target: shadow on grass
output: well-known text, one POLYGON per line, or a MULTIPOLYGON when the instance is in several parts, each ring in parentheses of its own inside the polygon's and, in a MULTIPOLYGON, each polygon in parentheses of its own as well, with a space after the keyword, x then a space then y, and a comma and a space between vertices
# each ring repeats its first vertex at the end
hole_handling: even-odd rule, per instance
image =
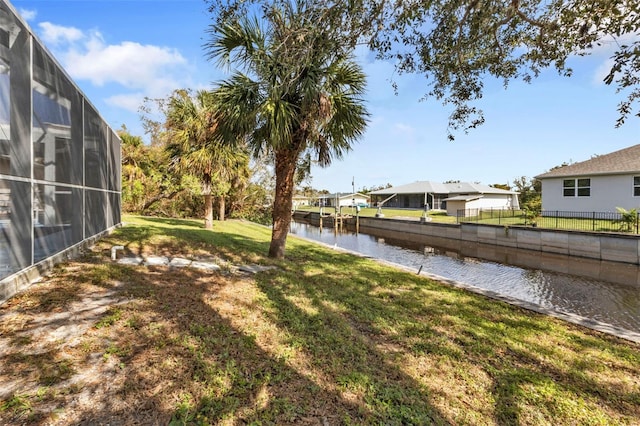
MULTIPOLYGON (((63 351, 73 353, 73 362, 50 374, 52 390, 44 397, 30 396, 32 422, 42 421, 52 409, 70 410, 78 421, 89 423, 184 424, 456 424, 617 423, 640 418, 638 348, 571 326, 559 326, 558 322, 416 276, 380 266, 370 260, 334 252, 297 239, 290 239, 286 261, 273 262, 281 269, 259 274, 253 279, 187 269, 131 267, 105 262, 109 244, 133 242, 135 250, 165 249, 175 254, 205 252, 243 261, 272 262, 262 257, 268 246, 269 229, 257 228, 251 232, 232 232, 235 227, 249 226, 240 222, 225 225, 226 233, 187 224, 155 221, 155 225, 130 225, 108 238, 103 255, 90 257, 76 270, 60 269, 60 280, 78 286, 91 284, 119 294, 124 303, 100 320, 101 327, 86 335, 79 346, 46 355, 55 361, 63 351), (100 375, 76 388, 71 383, 84 371, 98 366, 100 375), (78 403, 88 395, 97 395, 90 405, 78 403), (608 369, 624 378, 611 382, 608 369), (584 370, 602 369, 600 376, 584 370)), ((24 423, 23 413, 0 409, 0 419, 24 423)), ((9 401, 25 397, 18 390, 9 401)))
MULTIPOLYGON (((251 262, 272 263, 262 257, 267 253, 269 245, 268 240, 270 233, 269 228, 257 228, 255 239, 244 235, 240 232, 225 232, 217 222, 212 230, 206 230, 202 225, 192 220, 184 220, 153 218, 135 218, 127 226, 117 229, 112 235, 102 240, 101 245, 105 254, 114 245, 124 245, 127 255, 157 255, 189 257, 198 257, 214 255, 233 262, 251 262)), ((236 230, 246 226, 242 221, 225 223, 224 229, 236 230)))
POLYGON ((429 380, 417 382, 393 364, 398 351, 432 363, 448 365, 451 371, 437 371, 443 375, 459 376, 448 384, 452 387, 485 387, 488 406, 483 407, 482 396, 472 402, 473 407, 461 402, 469 396, 452 394, 449 402, 452 412, 467 411, 467 415, 452 419, 449 411, 446 418, 455 422, 473 422, 491 417, 499 424, 525 424, 560 421, 591 421, 609 423, 640 418, 640 391, 637 387, 611 383, 605 374, 589 374, 612 366, 610 356, 620 360, 615 369, 624 383, 630 377, 638 378, 640 373, 635 365, 640 359, 638 351, 618 339, 576 327, 457 289, 448 288, 411 275, 376 267, 366 260, 306 247, 302 252, 289 253, 306 278, 294 273, 259 276, 259 285, 274 305, 273 320, 291 332, 295 341, 312 352, 311 356, 335 381, 348 387, 354 376, 363 388, 363 401, 380 417, 376 420, 386 424, 391 419, 401 419, 406 423, 422 423, 427 419, 438 421, 443 419, 433 404, 419 405, 432 400, 437 387, 429 388, 429 380), (314 309, 303 309, 295 300, 306 300, 314 309), (313 265, 305 272, 304 259, 314 259, 313 265), (380 393, 381 389, 389 389, 394 398, 385 401, 389 394, 380 393), (585 350, 590 352, 591 362, 583 362, 585 350), (321 272, 313 269, 319 263, 326 267, 321 272), (394 414, 387 418, 383 406, 394 414))
MULTIPOLYGON (((403 424, 402 419, 416 418, 415 409, 423 420, 440 417, 421 399, 418 384, 406 380, 395 367, 386 367, 381 373, 388 377, 382 380, 368 364, 374 359, 374 367, 384 367, 383 356, 379 351, 363 342, 359 343, 359 359, 347 360, 351 353, 345 352, 340 362, 353 365, 339 377, 324 379, 327 363, 336 361, 334 357, 312 352, 317 358, 309 368, 287 355, 287 350, 308 352, 291 341, 277 351, 268 351, 257 343, 257 331, 250 333, 237 327, 230 318, 237 309, 240 319, 254 309, 262 309, 252 297, 235 304, 230 312, 213 307, 212 302, 232 295, 239 297, 242 288, 253 283, 241 277, 207 273, 186 269, 132 267, 115 264, 102 265, 88 263, 80 273, 68 271, 64 278, 72 278, 78 283, 98 283, 107 290, 120 291, 121 298, 130 301, 105 314, 113 318, 97 322, 102 325, 85 336, 80 344, 71 348, 60 347, 45 355, 52 361, 66 354, 65 363, 53 363, 45 368, 41 357, 4 358, 6 362, 23 362, 25 370, 39 368, 40 385, 48 387, 44 394, 30 393, 19 390, 0 404, 8 407, 16 398, 26 400, 27 411, 0 410, 0 420, 25 423, 57 422, 50 412, 56 411, 72 422, 103 424, 216 424, 221 422, 275 424, 378 424, 383 420, 388 424, 403 424), (376 387, 376 403, 350 399, 350 386, 357 387, 361 372, 366 372, 370 385, 376 387), (400 398, 403 405, 401 417, 392 407, 400 398), (86 372, 97 367, 98 376, 86 378, 86 372), (126 286, 116 286, 119 281, 126 281, 126 286), (415 399, 404 401, 406 393, 415 399), (87 398, 91 404, 82 403, 87 398)), ((339 348, 345 339, 352 339, 347 324, 336 323, 342 334, 327 333, 327 339, 316 343, 339 348)), ((339 319, 327 311, 328 321, 339 319)), ((15 374, 18 378, 21 372, 18 367, 15 374)))

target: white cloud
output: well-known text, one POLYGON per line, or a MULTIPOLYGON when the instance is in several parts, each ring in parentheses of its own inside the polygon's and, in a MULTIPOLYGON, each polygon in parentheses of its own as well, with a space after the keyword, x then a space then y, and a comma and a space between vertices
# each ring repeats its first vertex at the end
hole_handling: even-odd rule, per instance
POLYGON ((604 84, 604 79, 609 73, 611 69, 614 64, 614 59, 607 59, 598 66, 595 71, 593 77, 593 83, 596 85, 604 84))
POLYGON ((19 9, 19 13, 22 18, 27 21, 31 21, 35 19, 37 15, 37 13, 35 10, 19 9))
POLYGON ((610 57, 623 45, 630 45, 640 39, 640 35, 627 33, 616 38, 609 36, 603 37, 599 45, 595 45, 591 51, 592 55, 599 57, 607 57, 596 69, 593 76, 593 81, 595 85, 604 84, 603 80, 609 73, 614 63, 613 59, 610 57))
POLYGON ((393 134, 395 139, 402 142, 403 144, 407 144, 412 145, 416 143, 417 139, 416 135, 417 133, 416 128, 410 125, 406 124, 402 122, 396 122, 393 127, 393 134))
POLYGON ((64 27, 48 23, 39 24, 41 30, 40 37, 50 47, 65 69, 74 80, 85 80, 97 87, 110 85, 109 89, 113 95, 104 100, 109 104, 130 111, 136 112, 144 97, 165 97, 178 87, 191 87, 189 79, 192 71, 191 66, 177 49, 168 47, 125 41, 115 44, 108 44, 99 31, 82 31, 73 27, 64 27))
POLYGON ((81 30, 73 27, 65 27, 53 24, 49 22, 43 22, 38 24, 41 30, 40 33, 40 38, 46 43, 56 45, 62 43, 72 43, 81 40, 84 36, 81 30))
POLYGON ((145 98, 145 94, 140 92, 135 93, 123 94, 111 96, 105 100, 108 105, 115 106, 132 112, 137 113, 145 98))
POLYGON ((413 136, 415 133, 415 129, 411 126, 404 123, 396 123, 395 126, 394 126, 397 132, 408 136, 413 136))
POLYGON ((610 56, 618 50, 621 45, 629 45, 640 39, 640 35, 632 33, 627 33, 616 37, 609 35, 603 36, 598 43, 594 44, 592 48, 588 50, 592 55, 605 56, 610 56))
POLYGON ((98 86, 114 82, 131 89, 139 89, 144 88, 148 92, 157 92, 158 88, 163 89, 174 87, 174 77, 178 69, 187 65, 184 57, 175 49, 126 41, 116 45, 106 45, 99 35, 95 33, 84 44, 69 51, 63 57, 63 61, 68 72, 75 78, 88 80, 98 86))

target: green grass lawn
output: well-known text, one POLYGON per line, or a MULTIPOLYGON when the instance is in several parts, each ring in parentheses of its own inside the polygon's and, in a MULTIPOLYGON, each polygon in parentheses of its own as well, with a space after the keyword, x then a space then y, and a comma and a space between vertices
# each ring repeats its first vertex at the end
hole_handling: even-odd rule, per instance
MULTIPOLYGON (((423 214, 424 211, 420 209, 403 209, 381 208, 385 218, 420 218, 423 214)), ((445 212, 441 211, 430 211, 429 216, 434 222, 449 223, 456 223, 456 216, 447 216, 445 212)), ((362 217, 374 217, 379 210, 376 208, 362 208, 358 214, 362 217)), ((300 211, 306 211, 319 212, 320 207, 311 207, 303 206, 296 209, 300 211)), ((342 207, 342 213, 345 214, 356 215, 355 208, 349 207, 342 207)), ((324 212, 330 214, 335 214, 335 208, 331 207, 324 207, 324 212)))
MULTIPOLYGON (((118 420, 123 423, 145 423, 150 409, 159 423, 204 425, 211 424, 449 425, 592 425, 637 424, 640 417, 640 347, 632 343, 444 285, 421 276, 394 269, 371 260, 339 252, 290 236, 285 261, 266 258, 271 230, 239 220, 216 223, 212 232, 203 229, 200 221, 125 217, 127 225, 100 242, 80 263, 58 267, 52 280, 65 286, 68 297, 76 297, 82 286, 118 291, 124 301, 104 314, 75 350, 51 348, 69 355, 68 375, 78 374, 95 358, 117 365, 110 375, 96 379, 111 382, 110 393, 95 404, 85 418, 118 420), (129 254, 161 254, 224 259, 226 267, 219 273, 161 267, 125 266, 108 261, 110 246, 123 244, 129 254), (251 276, 234 274, 232 266, 248 263, 274 265, 277 269, 251 276)), ((68 398, 79 389, 62 381, 57 387, 40 385, 39 392, 18 388, 12 397, 0 401, 0 421, 25 423, 39 419, 38 414, 55 405, 64 415, 68 398)), ((42 290, 18 296, 13 303, 24 316, 45 294, 42 290)), ((59 293, 49 309, 58 310, 65 302, 59 293)), ((26 372, 32 375, 36 367, 26 361, 26 372)), ((18 333, 5 324, 2 334, 18 333)))

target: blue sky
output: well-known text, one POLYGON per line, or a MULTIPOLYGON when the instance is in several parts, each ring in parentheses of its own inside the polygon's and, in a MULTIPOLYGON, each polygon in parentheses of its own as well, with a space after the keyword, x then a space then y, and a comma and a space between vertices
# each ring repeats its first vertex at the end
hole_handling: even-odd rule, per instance
MULTIPOLYGON (((455 142, 447 141, 447 118, 451 110, 435 99, 419 101, 427 89, 425 77, 420 75, 397 76, 391 63, 376 61, 364 50, 357 52, 357 57, 368 76, 367 105, 372 117, 367 132, 342 161, 336 161, 326 169, 313 167, 311 184, 314 188, 350 192, 353 177, 356 189, 389 183, 399 185, 421 180, 445 181, 452 180, 479 182, 484 184, 509 183, 521 176, 532 177, 566 161, 583 161, 596 154, 603 154, 640 143, 640 118, 631 118, 619 129, 614 128, 617 115, 616 106, 623 96, 601 82, 612 47, 606 44, 589 57, 577 57, 569 61, 575 72, 571 78, 560 77, 550 69, 531 84, 513 82, 506 91, 498 81, 487 80, 485 94, 478 106, 485 111, 486 124, 468 134, 458 133, 455 142), (389 79, 397 80, 399 92, 395 95, 389 79)), ((14 6, 113 128, 118 129, 124 124, 133 134, 143 136, 138 109, 144 97, 166 97, 173 89, 182 88, 207 89, 226 75, 205 59, 202 46, 208 37, 205 32, 210 22, 203 0, 12 0, 14 6)))

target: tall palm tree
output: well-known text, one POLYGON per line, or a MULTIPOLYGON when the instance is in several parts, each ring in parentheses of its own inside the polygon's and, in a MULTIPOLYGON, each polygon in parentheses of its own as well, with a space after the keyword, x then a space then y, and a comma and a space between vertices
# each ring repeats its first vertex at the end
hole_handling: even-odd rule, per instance
POLYGON ((321 166, 328 166, 334 158, 341 158, 364 132, 368 115, 362 98, 367 78, 348 52, 336 42, 329 27, 323 26, 322 17, 317 8, 309 7, 304 0, 299 0, 267 10, 262 21, 264 30, 257 18, 244 18, 223 24, 213 25, 209 31, 211 39, 205 46, 210 58, 226 66, 235 65, 237 69, 228 80, 222 81, 214 91, 219 133, 229 142, 241 137, 247 140, 255 156, 267 152, 274 160, 276 181, 272 236, 269 257, 283 258, 290 224, 295 173, 298 161, 303 154, 311 152, 321 166))
MULTIPOLYGON (((213 194, 219 196, 219 204, 224 209, 224 198, 230 187, 229 183, 238 164, 246 155, 241 147, 223 143, 216 130, 217 125, 212 112, 212 103, 214 99, 211 93, 203 90, 199 91, 193 97, 188 90, 177 90, 171 96, 166 105, 166 120, 165 124, 169 141, 167 148, 171 155, 172 166, 181 171, 197 176, 200 180, 205 208, 205 229, 211 229, 213 225, 213 194)), ((224 221, 224 213, 218 218, 224 221)))

